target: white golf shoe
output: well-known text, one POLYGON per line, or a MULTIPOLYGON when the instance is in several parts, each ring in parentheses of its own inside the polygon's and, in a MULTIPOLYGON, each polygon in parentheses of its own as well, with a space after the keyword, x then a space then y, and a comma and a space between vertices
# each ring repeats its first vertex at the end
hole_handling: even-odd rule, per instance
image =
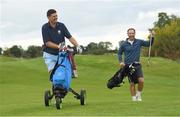
POLYGON ((132 101, 137 101, 137 97, 136 96, 132 96, 132 101))
POLYGON ((139 96, 135 95, 137 96, 132 96, 132 101, 142 101, 142 100, 141 96, 139 96))
POLYGON ((137 91, 136 94, 137 101, 142 101, 141 94, 141 92, 139 91, 137 91))
POLYGON ((142 100, 141 96, 137 96, 137 101, 142 101, 142 100))

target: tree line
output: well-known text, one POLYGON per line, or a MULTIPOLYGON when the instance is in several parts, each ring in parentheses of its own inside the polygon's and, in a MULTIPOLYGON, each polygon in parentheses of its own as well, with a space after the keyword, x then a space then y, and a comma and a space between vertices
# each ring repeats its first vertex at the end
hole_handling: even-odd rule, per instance
POLYGON ((4 51, 1 47, 0 50, 0 54, 6 56, 10 57, 25 58, 33 58, 42 56, 42 47, 40 46, 35 46, 33 45, 29 46, 27 50, 24 50, 21 46, 15 45, 9 48, 5 48, 4 51))
MULTIPOLYGON (((15 45, 9 48, 6 48, 4 51, 1 47, 0 50, 0 55, 8 56, 9 57, 26 58, 34 58, 42 56, 43 51, 42 53, 43 48, 40 46, 38 46, 32 45, 27 48, 27 50, 24 50, 21 46, 15 45)), ((102 42, 96 43, 92 42, 90 43, 86 46, 81 45, 81 47, 83 50, 82 54, 90 54, 101 55, 107 53, 117 52, 117 50, 113 50, 111 49, 112 45, 112 43, 110 42, 102 42)), ((77 51, 75 48, 75 52, 77 51)))

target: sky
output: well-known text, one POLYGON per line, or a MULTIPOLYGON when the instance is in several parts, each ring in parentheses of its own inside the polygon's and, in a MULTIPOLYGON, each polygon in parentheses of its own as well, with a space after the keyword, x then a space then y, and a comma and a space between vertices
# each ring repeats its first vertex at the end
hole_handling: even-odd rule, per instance
MULTIPOLYGON (((127 29, 132 27, 136 29, 136 38, 142 39, 146 39, 148 34, 148 29, 153 27, 153 23, 158 20, 158 12, 165 12, 169 15, 173 14, 180 17, 180 0, 0 0, 0 47, 4 48, 11 47, 14 45, 21 45, 25 49, 30 45, 37 45, 41 46, 43 44, 41 30, 42 25, 48 22, 46 15, 47 9, 56 9, 58 16, 58 21, 64 23, 72 35, 74 37, 75 37, 79 44, 85 46, 91 42, 97 43, 101 41, 108 41, 112 43, 114 47, 118 47, 118 42, 127 38, 127 29)), ((69 44, 68 39, 65 43, 69 44)))

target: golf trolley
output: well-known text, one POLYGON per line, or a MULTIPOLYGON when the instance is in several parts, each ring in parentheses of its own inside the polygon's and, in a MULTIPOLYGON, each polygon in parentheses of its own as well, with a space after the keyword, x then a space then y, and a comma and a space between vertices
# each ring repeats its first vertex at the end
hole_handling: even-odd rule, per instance
MULTIPOLYGON (((62 101, 64 97, 65 97, 68 92, 69 91, 67 91, 63 88, 52 88, 52 95, 50 90, 46 90, 44 94, 44 98, 45 106, 49 106, 50 105, 50 101, 54 98, 52 97, 55 97, 55 102, 56 102, 55 104, 57 109, 61 109, 62 107, 62 101)), ((79 95, 77 92, 76 92, 71 88, 70 87, 69 92, 72 92, 75 96, 73 97, 79 100, 80 100, 80 104, 83 105, 85 105, 86 91, 87 90, 81 90, 79 95)))
POLYGON ((66 96, 68 92, 70 92, 74 94, 74 98, 80 100, 80 105, 85 105, 86 94, 86 90, 82 89, 81 89, 80 93, 78 93, 70 87, 72 75, 72 69, 71 56, 73 51, 72 50, 68 50, 68 48, 63 48, 63 50, 59 51, 58 58, 58 60, 54 68, 51 73, 50 78, 51 83, 52 81, 52 94, 50 90, 46 90, 44 93, 44 100, 45 106, 49 106, 52 99, 55 97, 55 104, 57 109, 61 109, 62 107, 62 102, 65 97, 66 96))

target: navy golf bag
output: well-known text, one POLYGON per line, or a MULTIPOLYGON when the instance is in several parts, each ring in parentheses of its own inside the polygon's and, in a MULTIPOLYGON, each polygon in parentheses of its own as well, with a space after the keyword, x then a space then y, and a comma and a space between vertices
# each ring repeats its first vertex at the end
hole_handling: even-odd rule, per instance
POLYGON ((126 70, 124 66, 123 68, 122 68, 116 72, 112 78, 108 80, 107 85, 108 88, 111 89, 115 87, 120 87, 123 82, 123 78, 124 79, 126 75, 126 70))
POLYGON ((123 85, 124 81, 123 81, 126 76, 129 76, 127 77, 131 78, 133 73, 135 72, 137 64, 138 65, 140 65, 140 63, 133 63, 129 65, 126 65, 115 73, 113 77, 108 80, 107 85, 108 88, 111 89, 115 87, 120 87, 122 83, 123 85))

